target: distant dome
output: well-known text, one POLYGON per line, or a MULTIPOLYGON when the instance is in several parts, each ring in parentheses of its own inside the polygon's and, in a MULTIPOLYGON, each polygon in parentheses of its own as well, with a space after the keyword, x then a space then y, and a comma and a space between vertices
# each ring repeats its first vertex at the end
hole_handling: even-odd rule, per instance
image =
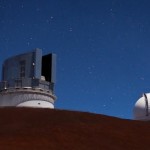
POLYGON ((143 95, 135 104, 134 110, 133 111, 134 119, 137 120, 150 120, 150 93, 146 93, 148 94, 143 94, 143 95))

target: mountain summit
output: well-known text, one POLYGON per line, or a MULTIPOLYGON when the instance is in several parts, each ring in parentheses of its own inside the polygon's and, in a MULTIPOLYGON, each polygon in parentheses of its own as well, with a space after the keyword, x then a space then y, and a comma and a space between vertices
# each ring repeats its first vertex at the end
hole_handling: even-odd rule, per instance
POLYGON ((108 116, 90 113, 61 110, 26 108, 0 108, 0 149, 5 150, 25 150, 29 149, 36 150, 149 150, 150 128, 150 122, 127 120, 108 116))

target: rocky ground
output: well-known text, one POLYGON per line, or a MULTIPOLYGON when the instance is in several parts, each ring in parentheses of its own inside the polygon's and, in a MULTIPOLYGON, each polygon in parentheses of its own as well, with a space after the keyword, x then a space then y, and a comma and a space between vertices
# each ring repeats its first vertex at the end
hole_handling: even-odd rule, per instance
POLYGON ((0 108, 0 149, 3 150, 66 150, 149 150, 150 144, 150 122, 135 121, 116 118, 107 116, 88 113, 82 112, 78 112, 59 110, 44 109, 10 108, 0 108))

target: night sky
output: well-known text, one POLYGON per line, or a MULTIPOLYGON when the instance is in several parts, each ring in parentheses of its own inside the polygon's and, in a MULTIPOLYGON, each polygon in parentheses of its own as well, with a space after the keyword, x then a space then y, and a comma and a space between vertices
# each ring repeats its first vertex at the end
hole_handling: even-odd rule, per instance
POLYGON ((8 57, 29 51, 35 48, 41 48, 44 54, 52 52, 57 54, 57 80, 55 88, 55 93, 58 97, 54 107, 61 109, 84 111, 89 112, 124 118, 132 119, 132 111, 135 103, 142 93, 150 91, 150 0, 0 0, 0 64, 8 57))

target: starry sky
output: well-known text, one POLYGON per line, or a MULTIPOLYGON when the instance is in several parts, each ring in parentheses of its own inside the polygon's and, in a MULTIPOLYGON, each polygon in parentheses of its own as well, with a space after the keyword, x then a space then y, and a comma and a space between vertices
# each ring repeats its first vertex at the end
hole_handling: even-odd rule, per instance
POLYGON ((0 64, 8 57, 29 51, 35 48, 40 48, 43 50, 43 54, 52 53, 57 53, 57 80, 55 88, 55 93, 58 97, 54 107, 61 109, 83 111, 123 118, 132 119, 132 113, 135 102, 139 99, 143 92, 150 92, 150 8, 150 0, 41 0, 0 0, 0 64))

